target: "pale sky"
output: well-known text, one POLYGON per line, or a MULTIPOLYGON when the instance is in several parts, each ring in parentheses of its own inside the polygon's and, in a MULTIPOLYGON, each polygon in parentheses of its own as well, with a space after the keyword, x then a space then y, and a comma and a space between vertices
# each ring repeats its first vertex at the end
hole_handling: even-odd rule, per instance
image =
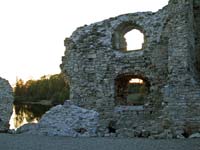
POLYGON ((61 58, 64 54, 64 50, 65 50, 63 42, 65 38, 70 36, 73 31, 78 27, 89 24, 122 14, 143 11, 156 11, 168 4, 168 0, 96 0, 0 0, 0 76, 7 79, 12 84, 16 81, 16 77, 26 80, 31 78, 36 79, 43 75, 60 73, 59 65, 61 64, 61 58))

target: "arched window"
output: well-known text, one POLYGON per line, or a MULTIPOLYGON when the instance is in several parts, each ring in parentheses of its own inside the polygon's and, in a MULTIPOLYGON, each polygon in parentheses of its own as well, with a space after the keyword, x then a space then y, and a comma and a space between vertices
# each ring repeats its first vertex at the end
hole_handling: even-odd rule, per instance
POLYGON ((115 90, 116 88, 115 95, 116 96, 115 99, 116 105, 137 105, 143 105, 146 97, 148 95, 149 89, 149 85, 148 81, 147 81, 141 77, 133 75, 128 75, 124 74, 126 75, 120 75, 120 76, 116 78, 115 83, 115 90))
POLYGON ((125 51, 138 50, 142 50, 144 48, 145 42, 145 35, 143 29, 141 27, 130 22, 125 22, 123 23, 117 27, 115 33, 114 33, 112 38, 113 46, 114 49, 125 51))
POLYGON ((124 35, 124 37, 126 41, 126 46, 127 44, 126 49, 127 51, 136 50, 142 49, 142 46, 144 42, 144 35, 139 31, 140 30, 134 29, 130 31, 124 35))

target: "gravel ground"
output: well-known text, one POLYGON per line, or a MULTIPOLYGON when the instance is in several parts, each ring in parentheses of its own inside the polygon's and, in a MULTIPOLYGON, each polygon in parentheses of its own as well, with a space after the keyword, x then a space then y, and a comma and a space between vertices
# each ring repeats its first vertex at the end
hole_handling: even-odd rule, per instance
POLYGON ((144 139, 112 138, 80 138, 58 137, 54 137, 26 135, 18 135, 4 134, 0 134, 0 150, 200 150, 200 139, 189 139, 175 140, 177 139, 169 140, 158 140, 144 139))

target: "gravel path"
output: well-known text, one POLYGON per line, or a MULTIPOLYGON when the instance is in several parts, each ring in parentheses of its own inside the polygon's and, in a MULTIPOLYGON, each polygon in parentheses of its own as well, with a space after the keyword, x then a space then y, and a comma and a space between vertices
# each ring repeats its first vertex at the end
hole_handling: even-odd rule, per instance
POLYGON ((38 136, 28 135, 16 135, 4 134, 0 134, 0 150, 200 150, 200 139, 194 139, 172 140, 161 140, 139 139, 129 139, 109 138, 79 138, 57 137, 38 136))

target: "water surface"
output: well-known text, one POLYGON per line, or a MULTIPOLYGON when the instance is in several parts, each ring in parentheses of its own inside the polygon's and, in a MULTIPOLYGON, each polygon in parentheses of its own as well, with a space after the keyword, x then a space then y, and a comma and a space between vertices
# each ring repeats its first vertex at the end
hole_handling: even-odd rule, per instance
POLYGON ((45 112, 49 110, 52 106, 48 105, 34 104, 22 104, 18 103, 13 105, 13 113, 10 120, 10 129, 16 129, 25 124, 30 123, 37 123, 45 112))

